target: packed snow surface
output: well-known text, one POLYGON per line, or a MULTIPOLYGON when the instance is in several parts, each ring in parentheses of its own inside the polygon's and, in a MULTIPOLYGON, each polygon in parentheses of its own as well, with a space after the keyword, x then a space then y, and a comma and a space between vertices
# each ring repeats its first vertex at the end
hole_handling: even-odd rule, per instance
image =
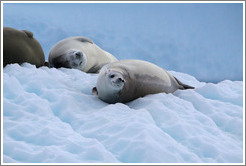
POLYGON ((193 90, 179 90, 172 94, 160 93, 146 96, 125 104, 120 103, 112 104, 107 104, 91 94, 91 90, 96 84, 98 74, 88 74, 78 70, 61 68, 59 69, 43 67, 37 69, 35 66, 26 63, 22 65, 14 64, 6 66, 3 71, 3 163, 10 163, 16 162, 33 163, 160 163, 243 163, 243 82, 226 80, 216 84, 200 82, 195 78, 187 74, 169 71, 184 83, 197 87, 193 90))

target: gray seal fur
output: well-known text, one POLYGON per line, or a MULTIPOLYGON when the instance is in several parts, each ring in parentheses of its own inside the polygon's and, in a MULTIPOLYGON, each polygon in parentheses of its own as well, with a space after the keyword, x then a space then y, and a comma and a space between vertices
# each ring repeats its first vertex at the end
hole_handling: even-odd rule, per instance
POLYGON ((194 89, 194 87, 184 84, 165 70, 151 63, 145 61, 139 60, 121 60, 104 66, 101 70, 98 77, 96 87, 92 88, 92 93, 97 96, 102 100, 106 102, 111 104, 119 102, 125 103, 146 95, 164 92, 165 93, 172 93, 178 89, 184 90, 185 89, 194 89))
POLYGON ((105 64, 117 61, 117 60, 114 56, 98 47, 97 45, 93 43, 93 41, 85 37, 79 36, 75 37, 70 37, 62 40, 53 46, 49 54, 49 63, 50 67, 61 68, 59 67, 72 68, 78 69, 80 70, 89 73, 94 73, 99 72, 99 71, 105 64))
POLYGON ((8 64, 16 63, 21 64, 25 62, 35 65, 38 67, 43 66, 45 62, 45 58, 43 50, 39 42, 33 37, 33 33, 27 30, 19 30, 9 27, 4 27, 3 30, 3 65, 4 67, 8 64))

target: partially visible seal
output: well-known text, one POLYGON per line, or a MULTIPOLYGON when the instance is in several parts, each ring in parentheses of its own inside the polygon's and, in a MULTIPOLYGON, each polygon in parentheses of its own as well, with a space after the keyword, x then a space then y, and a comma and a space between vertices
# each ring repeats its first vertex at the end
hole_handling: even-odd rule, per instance
POLYGON ((89 39, 84 37, 79 36, 77 37, 73 37, 67 38, 59 42, 55 45, 52 48, 49 54, 49 63, 50 67, 61 68, 59 67, 72 68, 78 69, 80 70, 89 73, 95 73, 99 71, 105 64, 117 61, 117 60, 114 56, 100 48, 89 39))
POLYGON ((103 67, 100 71, 96 86, 92 89, 92 93, 99 96, 98 97, 102 100, 108 103, 116 103, 118 102, 125 103, 144 96, 149 94, 153 94, 163 92, 168 93, 172 93, 178 89, 184 90, 185 89, 194 89, 194 87, 184 84, 165 70, 151 63, 145 61, 139 60, 120 60, 120 61, 109 64, 103 67))
POLYGON ((4 27, 3 30, 3 64, 4 68, 7 64, 16 63, 21 64, 25 62, 27 62, 36 66, 37 67, 43 66, 45 62, 45 58, 43 50, 41 46, 37 40, 33 37, 33 33, 27 30, 19 30, 12 28, 8 27, 4 27))

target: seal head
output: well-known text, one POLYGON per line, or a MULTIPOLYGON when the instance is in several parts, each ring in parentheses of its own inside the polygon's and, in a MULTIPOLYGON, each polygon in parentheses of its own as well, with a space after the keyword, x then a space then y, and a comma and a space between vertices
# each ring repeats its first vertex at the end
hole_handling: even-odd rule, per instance
POLYGON ((73 68, 81 70, 83 70, 87 62, 87 59, 85 55, 81 50, 73 49, 68 51, 64 54, 54 58, 52 64, 50 64, 50 67, 54 67, 58 68, 63 67, 69 68, 73 68))
POLYGON ((93 94, 98 96, 99 98, 108 103, 115 103, 120 100, 121 93, 126 83, 126 81, 123 73, 116 70, 111 69, 107 69, 107 66, 101 69, 99 77, 100 81, 101 82, 97 82, 97 87, 99 88, 94 87, 92 91, 93 94))

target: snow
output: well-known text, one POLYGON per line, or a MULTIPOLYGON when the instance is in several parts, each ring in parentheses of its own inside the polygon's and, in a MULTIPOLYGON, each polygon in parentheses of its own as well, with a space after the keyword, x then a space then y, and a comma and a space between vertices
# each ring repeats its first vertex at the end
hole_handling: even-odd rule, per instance
POLYGON ((91 90, 96 84, 98 74, 87 74, 75 69, 57 69, 44 67, 38 68, 26 63, 21 65, 13 64, 6 66, 2 71, 2 102, 3 106, 2 119, 3 163, 10 163, 244 163, 244 129, 243 58, 243 3, 171 3, 141 4, 135 3, 127 4, 100 4, 76 3, 72 4, 42 3, 27 3, 23 4, 11 3, 3 3, 3 26, 30 30, 42 46, 47 60, 49 52, 53 45, 64 38, 74 36, 85 36, 91 39, 101 48, 111 53, 119 59, 140 59, 148 61, 164 68, 184 83, 196 87, 194 90, 177 91, 171 95, 162 93, 146 96, 125 104, 119 103, 109 105, 91 94, 91 90))
POLYGON ((96 84, 97 74, 88 74, 75 69, 67 69, 63 68, 57 69, 44 67, 38 68, 25 62, 23 65, 14 64, 6 66, 3 71, 3 163, 10 163, 126 163, 243 163, 243 82, 226 80, 216 84, 200 82, 194 77, 187 74, 172 71, 168 71, 184 82, 196 87, 194 90, 177 91, 173 94, 166 94, 162 93, 146 96, 125 104, 120 103, 112 104, 105 103, 91 94, 91 90, 96 84))

